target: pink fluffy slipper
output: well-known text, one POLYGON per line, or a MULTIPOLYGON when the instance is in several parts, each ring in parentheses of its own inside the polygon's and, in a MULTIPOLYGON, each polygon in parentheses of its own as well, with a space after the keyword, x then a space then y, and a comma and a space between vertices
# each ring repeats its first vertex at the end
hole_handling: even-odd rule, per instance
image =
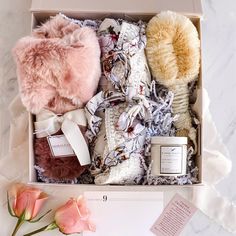
POLYGON ((22 102, 30 112, 36 114, 42 109, 48 109, 56 113, 63 113, 70 110, 83 107, 94 94, 96 91, 101 72, 100 67, 100 50, 98 40, 94 31, 87 27, 82 27, 64 18, 59 14, 40 27, 34 30, 32 36, 24 37, 18 41, 13 51, 17 67, 18 78, 22 102))

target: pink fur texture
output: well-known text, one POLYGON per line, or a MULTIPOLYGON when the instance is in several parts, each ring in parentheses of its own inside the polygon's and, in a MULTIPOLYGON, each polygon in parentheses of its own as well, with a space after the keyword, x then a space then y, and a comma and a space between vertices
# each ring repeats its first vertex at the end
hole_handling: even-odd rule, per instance
POLYGON ((94 94, 96 91, 101 72, 100 65, 100 50, 98 40, 95 33, 92 29, 85 27, 82 28, 69 20, 65 19, 60 15, 51 19, 33 32, 32 36, 25 37, 19 40, 13 50, 13 54, 17 65, 18 78, 22 101, 29 111, 36 114, 43 108, 48 109, 56 113, 64 113, 70 110, 83 107, 94 94))
POLYGON ((75 30, 80 28, 81 27, 77 24, 76 24, 69 20, 65 19, 62 15, 59 14, 57 15, 46 22, 39 27, 33 30, 32 35, 38 38, 62 38, 66 35, 72 34, 75 30))

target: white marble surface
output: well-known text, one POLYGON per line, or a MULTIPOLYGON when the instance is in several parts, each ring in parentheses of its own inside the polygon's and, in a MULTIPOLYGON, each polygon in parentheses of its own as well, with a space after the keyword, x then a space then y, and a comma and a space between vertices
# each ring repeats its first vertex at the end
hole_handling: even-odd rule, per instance
MULTIPOLYGON (((204 18, 202 22, 202 37, 203 59, 203 77, 205 86, 208 90, 211 101, 210 109, 217 127, 221 135, 224 142, 228 148, 230 156, 233 162, 232 172, 225 180, 221 181, 217 187, 226 197, 236 203, 236 190, 235 186, 236 178, 236 160, 235 156, 236 150, 236 107, 235 103, 236 97, 236 81, 234 77, 236 74, 236 0, 203 0, 204 18)), ((8 104, 17 92, 17 86, 15 68, 11 55, 11 49, 18 38, 30 32, 30 14, 28 10, 30 6, 30 0, 0 0, 0 96, 0 157, 2 157, 7 153, 8 147, 9 125, 9 115, 7 109, 8 104)), ((198 235, 205 236, 227 236, 232 234, 227 232, 221 227, 210 220, 199 211, 192 219, 185 229, 183 235, 190 236, 198 235)))

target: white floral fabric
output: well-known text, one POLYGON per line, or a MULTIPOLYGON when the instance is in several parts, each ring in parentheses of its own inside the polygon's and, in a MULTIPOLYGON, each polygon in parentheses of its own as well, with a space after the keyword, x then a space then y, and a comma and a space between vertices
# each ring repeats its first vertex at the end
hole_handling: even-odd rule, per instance
POLYGON ((98 34, 102 52, 102 63, 103 73, 100 85, 101 92, 94 96, 86 107, 89 129, 87 133, 90 140, 92 161, 91 172, 94 175, 96 184, 138 184, 143 177, 144 173, 144 169, 142 163, 144 156, 144 149, 147 129, 144 124, 151 116, 149 104, 146 100, 150 90, 151 78, 146 59, 144 50, 146 42, 145 31, 145 24, 141 22, 134 24, 121 20, 105 19, 101 24, 98 30, 98 34))

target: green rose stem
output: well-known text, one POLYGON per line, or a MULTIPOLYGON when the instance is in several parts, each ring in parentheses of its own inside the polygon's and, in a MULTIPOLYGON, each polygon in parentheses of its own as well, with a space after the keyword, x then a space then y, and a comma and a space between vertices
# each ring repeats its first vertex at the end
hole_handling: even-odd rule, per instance
POLYGON ((12 234, 12 236, 15 236, 17 232, 21 226, 24 222, 24 220, 20 217, 18 220, 16 225, 12 234))
POLYGON ((41 232, 46 231, 53 230, 59 227, 57 225, 55 222, 53 222, 51 223, 50 224, 39 229, 24 235, 25 236, 29 236, 34 235, 41 232))
MULTIPOLYGON (((25 221, 25 210, 18 219, 17 223, 12 234, 12 236, 15 236, 21 226, 25 221)), ((15 217, 15 215, 14 215, 10 206, 9 199, 8 195, 7 194, 8 204, 8 210, 11 216, 15 217)))

